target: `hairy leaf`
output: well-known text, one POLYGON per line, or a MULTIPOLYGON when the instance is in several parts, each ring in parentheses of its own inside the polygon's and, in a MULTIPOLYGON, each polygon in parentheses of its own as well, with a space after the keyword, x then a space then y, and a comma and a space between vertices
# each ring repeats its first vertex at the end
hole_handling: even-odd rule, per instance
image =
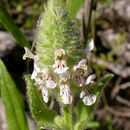
POLYGON ((7 130, 28 130, 27 120, 26 119, 24 111, 24 103, 18 91, 14 82, 6 69, 6 68, 3 63, 1 59, 0 61, 0 81, 1 93, 2 99, 5 109, 6 114, 7 130))
POLYGON ((41 125, 46 126, 54 127, 53 124, 54 119, 56 114, 51 110, 48 109, 44 103, 40 93, 36 87, 34 86, 34 82, 31 80, 30 75, 26 75, 25 78, 27 82, 27 93, 29 97, 30 108, 31 110, 32 116, 36 121, 38 125, 39 123, 41 127, 41 125))

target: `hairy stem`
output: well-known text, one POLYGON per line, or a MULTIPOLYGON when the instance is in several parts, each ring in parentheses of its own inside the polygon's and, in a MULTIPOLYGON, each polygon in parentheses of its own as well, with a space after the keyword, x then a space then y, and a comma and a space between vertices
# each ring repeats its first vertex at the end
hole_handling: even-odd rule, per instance
POLYGON ((64 107, 63 110, 64 118, 65 130, 72 130, 72 125, 71 118, 70 105, 68 105, 64 107))

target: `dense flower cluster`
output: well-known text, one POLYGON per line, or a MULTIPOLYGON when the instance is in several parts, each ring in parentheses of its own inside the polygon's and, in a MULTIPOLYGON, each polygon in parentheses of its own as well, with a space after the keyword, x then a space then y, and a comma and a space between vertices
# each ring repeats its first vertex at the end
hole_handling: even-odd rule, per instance
MULTIPOLYGON (((82 99, 84 104, 89 106, 96 102, 96 95, 92 94, 89 93, 87 87, 89 84, 94 83, 94 78, 95 80, 96 76, 95 74, 89 75, 90 69, 89 64, 88 66, 87 61, 86 59, 82 59, 79 63, 73 66, 73 68, 69 68, 67 65, 67 57, 64 49, 61 48, 55 51, 54 56, 54 61, 55 61, 53 66, 49 66, 48 68, 43 68, 39 67, 39 63, 38 62, 39 58, 37 55, 33 55, 29 49, 25 47, 25 53, 23 57, 24 61, 27 57, 34 60, 34 68, 33 72, 31 76, 31 79, 35 81, 35 85, 41 92, 42 93, 44 102, 47 103, 49 99, 49 89, 53 89, 59 86, 60 94, 60 98, 62 103, 67 104, 71 104, 72 102, 72 97, 70 89, 70 80, 73 80, 76 86, 80 87, 82 90, 80 94, 80 98, 82 99), (69 69, 73 69, 72 74, 70 73, 69 69)), ((94 46, 94 43, 92 39, 90 43, 89 42, 88 48, 82 51, 83 53, 87 53, 92 50, 93 50, 94 46)))

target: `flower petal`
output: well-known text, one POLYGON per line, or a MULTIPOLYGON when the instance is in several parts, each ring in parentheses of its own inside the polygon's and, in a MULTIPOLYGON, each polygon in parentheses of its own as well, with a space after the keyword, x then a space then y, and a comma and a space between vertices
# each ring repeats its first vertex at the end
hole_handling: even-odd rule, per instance
POLYGON ((38 90, 42 90, 43 86, 40 86, 39 85, 38 90))
POLYGON ((54 71, 55 73, 60 74, 66 72, 68 69, 68 67, 65 67, 59 66, 59 68, 56 68, 54 71))
POLYGON ((48 98, 48 91, 46 87, 42 87, 42 89, 41 90, 44 102, 47 103, 49 99, 48 98))
POLYGON ((88 106, 89 106, 95 103, 96 101, 96 97, 97 99, 96 95, 92 94, 88 95, 86 95, 83 99, 83 103, 88 106))
POLYGON ((79 65, 74 65, 73 68, 74 72, 78 69, 83 69, 84 71, 84 67, 82 66, 85 66, 87 70, 87 66, 86 63, 87 65, 87 60, 86 59, 82 59, 78 64, 79 65))
POLYGON ((24 47, 26 56, 29 58, 34 59, 35 56, 34 56, 30 50, 26 47, 24 47))
POLYGON ((40 72, 40 68, 37 63, 34 62, 34 70, 36 70, 39 74, 40 72))
POLYGON ((35 79, 37 75, 37 71, 34 70, 31 76, 31 79, 35 79))
POLYGON ((54 89, 57 85, 58 84, 53 81, 54 80, 49 79, 47 80, 46 81, 46 87, 49 88, 54 89))
POLYGON ((94 41, 95 40, 91 39, 90 44, 89 42, 87 49, 88 47, 88 51, 92 51, 94 48, 94 41))
POLYGON ((81 99, 86 95, 84 91, 83 90, 80 94, 80 97, 81 99))
POLYGON ((61 99, 64 104, 71 104, 72 102, 72 95, 71 97, 70 92, 69 85, 70 85, 68 81, 65 85, 61 84, 59 84, 60 88, 60 93, 61 99))
POLYGON ((39 78, 35 78, 35 82, 38 84, 42 84, 43 82, 43 80, 39 78))
POLYGON ((82 59, 79 63, 78 66, 81 67, 82 65, 86 65, 87 63, 86 59, 82 59))
POLYGON ((72 96, 68 95, 68 96, 63 95, 62 98, 62 102, 65 104, 71 104, 72 102, 72 96))
POLYGON ((85 54, 93 50, 94 48, 94 40, 92 39, 88 45, 89 46, 85 49, 81 51, 81 53, 85 53, 85 54))
POLYGON ((86 81, 85 85, 87 85, 93 81, 96 77, 96 76, 97 75, 93 74, 89 76, 88 77, 86 81))

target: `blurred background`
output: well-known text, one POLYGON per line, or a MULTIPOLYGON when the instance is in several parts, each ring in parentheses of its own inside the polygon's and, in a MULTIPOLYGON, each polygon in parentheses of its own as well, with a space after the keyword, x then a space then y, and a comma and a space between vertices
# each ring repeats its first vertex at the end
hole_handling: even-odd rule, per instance
MULTIPOLYGON (((90 119, 91 120, 96 122, 96 125, 92 124, 89 129, 92 130, 130 130, 130 0, 96 0, 96 5, 92 14, 92 22, 88 25, 93 27, 91 32, 95 38, 95 48, 93 58, 89 59, 92 67, 95 71, 98 78, 102 77, 104 74, 109 72, 114 74, 113 78, 107 85, 102 94, 101 100, 95 111, 90 119)), ((24 80, 23 75, 32 71, 32 63, 29 63, 22 60, 22 57, 24 53, 24 49, 20 47, 12 37, 0 23, 0 58, 2 58, 8 70, 15 81, 18 88, 26 104, 26 110, 28 114, 28 120, 30 124, 30 130, 33 130, 35 125, 31 117, 29 112, 29 108, 27 104, 26 88, 24 80)), ((29 41, 32 45, 35 33, 36 25, 39 15, 44 9, 44 4, 46 4, 47 0, 1 0, 7 10, 13 18, 18 27, 23 31, 28 41, 29 41)), ((85 0, 81 7, 77 13, 76 17, 79 27, 82 41, 85 43, 87 42, 87 38, 89 38, 89 28, 86 22, 86 17, 83 18, 87 12, 88 7, 85 0), (88 34, 86 38, 86 36, 87 32, 88 34)), ((2 104, 0 98, 0 130, 6 130, 4 108, 2 104)))

